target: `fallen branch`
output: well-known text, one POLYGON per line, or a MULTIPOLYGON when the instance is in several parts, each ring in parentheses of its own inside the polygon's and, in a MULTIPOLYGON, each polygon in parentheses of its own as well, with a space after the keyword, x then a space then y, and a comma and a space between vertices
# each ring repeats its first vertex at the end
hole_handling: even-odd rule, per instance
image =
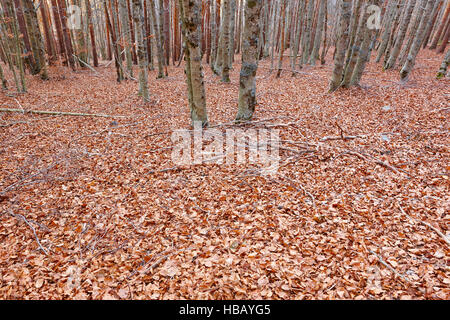
POLYGON ((91 66, 87 63, 82 60, 77 56, 74 54, 72 54, 79 62, 88 68, 95 73, 98 74, 98 72, 91 66))
POLYGON ((73 116, 94 117, 115 118, 124 118, 127 116, 117 115, 98 114, 80 113, 69 112, 51 111, 29 110, 14 109, 0 108, 0 112, 21 113, 25 114, 26 113, 36 114, 53 115, 73 116))
POLYGON ((394 268, 384 261, 382 257, 373 251, 371 250, 368 251, 373 254, 377 257, 380 262, 381 263, 385 266, 396 275, 400 277, 407 282, 410 283, 410 282, 405 276, 394 269, 394 268))
POLYGON ((433 226, 421 220, 416 219, 406 213, 403 208, 399 205, 398 205, 401 212, 412 220, 416 222, 422 223, 424 225, 428 227, 434 231, 449 245, 450 245, 450 241, 447 236, 443 234, 440 230, 433 226))
MULTIPOLYGON (((377 159, 373 158, 361 153, 353 151, 348 151, 347 154, 354 155, 363 160, 364 160, 375 163, 386 168, 387 169, 391 170, 397 173, 400 173, 400 171, 396 168, 389 164, 377 159)), ((403 172, 407 174, 409 173, 403 172)))
POLYGON ((40 242, 35 229, 31 224, 23 215, 19 214, 15 214, 10 210, 9 212, 11 216, 22 219, 32 230, 39 247, 46 255, 48 255, 48 251, 42 246, 40 242))
POLYGON ((342 140, 350 140, 359 138, 363 139, 367 137, 368 136, 362 135, 357 135, 355 136, 327 136, 323 137, 320 141, 325 142, 325 141, 342 140))

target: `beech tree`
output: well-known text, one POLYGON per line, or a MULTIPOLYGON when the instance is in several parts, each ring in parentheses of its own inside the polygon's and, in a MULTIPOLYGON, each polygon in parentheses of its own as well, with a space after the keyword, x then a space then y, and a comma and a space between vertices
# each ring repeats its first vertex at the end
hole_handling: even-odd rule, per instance
MULTIPOLYGON (((203 68, 205 63, 224 82, 229 82, 235 53, 241 54, 241 67, 240 84, 245 83, 240 91, 239 108, 248 108, 246 112, 240 111, 236 119, 252 118, 254 103, 250 94, 255 82, 253 73, 246 71, 250 65, 258 64, 262 58, 270 62, 270 72, 276 69, 276 77, 284 76, 283 70, 290 70, 292 76, 303 73, 300 68, 313 68, 319 59, 321 64, 327 64, 329 48, 333 50, 333 65, 330 74, 329 91, 359 85, 373 51, 373 60, 380 63, 380 70, 398 68, 400 78, 406 80, 413 69, 420 50, 427 47, 439 54, 445 51, 450 35, 450 4, 443 0, 325 0, 268 0, 256 1, 261 6, 256 21, 248 5, 249 0, 207 0, 200 2, 198 25, 199 57, 191 40, 189 57, 196 57, 192 62, 192 79, 199 78, 198 68, 203 68), (367 21, 380 13, 381 28, 368 28, 367 21), (258 26, 248 25, 247 19, 255 22, 258 26), (255 37, 254 31, 258 33, 254 42, 247 37, 255 37)), ((113 67, 119 83, 124 80, 135 81, 145 102, 149 100, 148 77, 156 69, 155 78, 167 77, 169 64, 179 67, 187 53, 181 18, 181 3, 177 0, 56 0, 0 0, 0 15, 2 22, 0 29, 0 58, 3 62, 0 73, 3 88, 8 87, 8 77, 12 78, 19 91, 25 91, 27 72, 47 80, 52 69, 48 66, 61 64, 72 69, 88 68, 94 71, 100 65, 113 67), (74 17, 81 25, 75 29, 72 25, 74 17)), ((197 87, 198 80, 191 81, 197 87)), ((203 106, 199 99, 196 105, 203 106)), ((196 93, 191 96, 202 96, 196 93)))
POLYGON ((245 5, 244 14, 245 19, 243 35, 242 52, 242 64, 240 74, 240 83, 238 105, 238 110, 236 118, 237 121, 247 120, 251 120, 252 117, 255 110, 256 100, 256 85, 255 80, 258 64, 258 48, 260 29, 258 21, 262 6, 263 0, 247 0, 245 5))
POLYGON ((200 36, 201 16, 201 0, 179 0, 180 8, 180 15, 182 23, 182 29, 184 42, 185 58, 186 65, 185 66, 186 81, 188 89, 188 97, 192 123, 200 120, 203 126, 207 126, 208 122, 203 74, 201 60, 200 36))
POLYGON ((143 20, 144 16, 143 7, 141 0, 133 0, 133 14, 134 24, 136 28, 137 44, 137 50, 139 65, 139 95, 141 95, 144 101, 149 101, 149 94, 147 80, 148 82, 148 73, 147 75, 148 63, 146 50, 146 46, 144 40, 144 32, 145 28, 143 20))
POLYGON ((403 17, 395 43, 390 53, 389 58, 387 62, 384 66, 385 69, 390 69, 394 67, 397 59, 400 53, 401 47, 405 38, 408 27, 411 19, 412 13, 416 4, 416 0, 408 0, 407 6, 404 17, 403 17))
POLYGON ((347 49, 348 35, 348 28, 350 23, 351 13, 351 0, 342 0, 340 4, 341 16, 339 23, 339 33, 339 38, 336 45, 336 51, 334 63, 334 67, 329 87, 330 92, 334 91, 340 86, 344 69, 344 65, 345 55, 347 49))
POLYGON ((420 6, 419 10, 424 10, 419 27, 414 38, 413 42, 406 59, 405 63, 400 71, 400 75, 401 79, 406 79, 410 73, 415 63, 416 57, 420 49, 425 36, 426 26, 430 17, 431 12, 433 7, 433 1, 429 0, 422 0, 420 6))
POLYGON ((449 64, 450 64, 450 49, 446 54, 441 65, 439 70, 436 76, 437 79, 441 79, 445 77, 447 73, 447 69, 449 64))

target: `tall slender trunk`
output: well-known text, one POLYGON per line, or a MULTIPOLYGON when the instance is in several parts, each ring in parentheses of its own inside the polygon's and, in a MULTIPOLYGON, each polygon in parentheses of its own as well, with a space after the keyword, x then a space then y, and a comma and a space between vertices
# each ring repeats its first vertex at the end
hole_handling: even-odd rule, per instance
POLYGON ((408 40, 404 46, 402 48, 401 52, 399 56, 399 63, 400 67, 404 65, 405 63, 412 45, 415 38, 416 33, 419 27, 424 11, 422 5, 423 4, 419 2, 418 7, 415 18, 413 24, 410 25, 408 35, 408 40))
POLYGON ((443 0, 436 0, 433 10, 431 14, 431 19, 430 19, 426 28, 425 38, 423 42, 423 47, 424 49, 427 45, 429 41, 429 36, 430 38, 431 33, 436 21, 441 6, 443 2, 443 0))
POLYGON ((450 13, 450 2, 448 2, 443 16, 439 25, 439 27, 435 34, 435 35, 431 44, 430 45, 430 49, 432 50, 436 48, 443 32, 445 31, 444 29, 447 25, 448 18, 450 13))
POLYGON ((444 36, 441 44, 437 49, 437 53, 443 53, 446 48, 447 45, 450 37, 450 23, 449 21, 447 28, 447 29, 444 36))
MULTIPOLYGON (((361 27, 365 29, 363 41, 361 45, 361 49, 351 78, 350 85, 359 85, 363 72, 367 63, 369 59, 370 49, 370 45, 372 40, 376 33, 376 29, 369 29, 366 22, 361 27)), ((381 0, 369 0, 369 5, 374 5, 378 6, 380 1, 381 0)), ((367 21, 368 15, 364 14, 364 21, 367 21)))
POLYGON ((281 0, 280 5, 282 6, 281 19, 281 30, 280 28, 281 33, 280 42, 280 46, 277 71, 276 77, 279 78, 281 74, 282 70, 283 55, 285 48, 285 35, 286 11, 287 1, 285 0, 281 0))
POLYGON ((23 8, 20 0, 14 0, 16 16, 19 29, 22 35, 25 52, 24 59, 30 70, 33 75, 39 73, 39 67, 34 58, 31 45, 30 40, 25 21, 23 13, 23 8))
POLYGON ((336 90, 339 86, 341 82, 342 78, 345 57, 349 34, 349 27, 351 15, 351 0, 342 0, 340 7, 341 13, 341 18, 339 22, 338 41, 337 41, 335 58, 333 71, 332 76, 329 87, 329 91, 332 92, 336 90))
POLYGON ((33 54, 38 67, 37 71, 40 75, 43 80, 48 80, 48 73, 47 64, 44 45, 42 35, 40 31, 38 17, 32 0, 23 0, 25 21, 26 22, 31 42, 33 54))
POLYGON ((27 91, 25 77, 23 61, 22 56, 22 51, 19 34, 18 28, 18 24, 16 22, 15 15, 15 11, 14 7, 11 2, 6 1, 5 3, 7 14, 7 16, 11 18, 10 23, 10 28, 14 38, 12 39, 13 43, 12 42, 15 58, 15 62, 12 61, 12 58, 9 62, 10 64, 10 68, 13 72, 18 92, 22 92, 23 93, 27 91), (14 70, 14 63, 19 69, 20 83, 14 70))
POLYGON ((436 76, 437 79, 440 79, 445 77, 447 72, 448 65, 450 64, 450 49, 446 54, 438 72, 436 76))
POLYGON ((216 16, 217 10, 217 1, 215 0, 210 0, 212 1, 211 8, 211 49, 210 66, 213 71, 214 71, 214 67, 216 59, 217 53, 217 39, 216 41, 217 33, 217 26, 216 22, 217 18, 216 16))
POLYGON ((228 56, 229 60, 228 64, 231 69, 232 67, 232 63, 234 62, 235 42, 235 33, 236 13, 236 0, 230 0, 230 37, 228 49, 228 56))
POLYGON ((398 0, 389 0, 388 7, 387 5, 384 24, 384 29, 381 38, 381 42, 379 46, 377 56, 375 62, 379 62, 384 54, 388 45, 389 40, 391 33, 392 27, 392 23, 395 18, 398 8, 398 4, 399 6, 398 0))
POLYGON ((208 120, 206 106, 205 92, 202 67, 201 62, 200 34, 201 18, 201 0, 179 0, 180 8, 180 14, 182 22, 182 28, 185 51, 185 56, 186 64, 185 66, 186 80, 188 88, 188 97, 192 123, 195 124, 195 122, 200 121, 203 127, 208 126, 208 120))
MULTIPOLYGON (((75 40, 77 45, 77 56, 82 62, 87 63, 88 58, 87 60, 88 55, 87 48, 84 35, 83 29, 83 25, 81 24, 80 27, 73 30, 75 36, 75 40)), ((73 5, 77 6, 81 9, 81 0, 72 0, 73 5)), ((80 62, 80 67, 85 68, 84 64, 80 62)), ((80 19, 80 22, 82 23, 83 19, 80 19)))
POLYGON ((389 69, 394 67, 397 59, 400 53, 401 48, 411 19, 412 13, 416 4, 416 0, 409 0, 404 17, 399 28, 399 32, 396 38, 395 43, 390 53, 390 57, 384 67, 384 69, 389 69))
POLYGON ((402 68, 400 72, 400 76, 403 80, 407 79, 409 75, 415 64, 415 60, 418 53, 422 44, 423 40, 425 36, 425 29, 429 19, 433 6, 433 0, 421 0, 421 6, 420 10, 424 10, 423 8, 426 6, 425 10, 424 12, 418 29, 412 45, 407 57, 406 61, 402 68))
POLYGON ((243 35, 242 52, 242 64, 240 74, 240 84, 238 106, 238 111, 236 117, 236 121, 251 120, 256 107, 256 87, 255 80, 258 64, 258 44, 260 32, 260 26, 258 22, 263 0, 247 0, 245 6, 245 22, 243 35))
POLYGON ((310 63, 311 65, 315 65, 316 60, 319 58, 319 51, 321 43, 322 37, 322 32, 324 27, 325 11, 325 5, 326 1, 320 1, 319 7, 318 20, 317 20, 315 36, 313 49, 311 54, 310 63))
POLYGON ((139 69, 139 95, 143 97, 144 102, 149 101, 148 78, 147 69, 148 71, 148 63, 146 51, 146 46, 143 34, 145 29, 144 16, 144 12, 141 0, 133 0, 133 16, 134 24, 136 27, 137 45, 137 49, 139 69))
POLYGON ((222 30, 223 36, 222 51, 221 49, 222 55, 222 82, 230 82, 229 73, 230 67, 229 58, 230 34, 230 29, 231 13, 230 0, 223 0, 222 5, 223 3, 223 26, 222 30))
POLYGON ((51 0, 51 2, 53 17, 55 27, 59 45, 59 53, 64 56, 66 56, 65 61, 66 59, 65 63, 67 64, 67 60, 66 51, 63 33, 62 28, 60 13, 57 2, 57 0, 51 0))
POLYGON ((302 56, 302 60, 303 64, 307 63, 310 56, 310 54, 311 48, 310 48, 313 18, 314 12, 314 0, 308 0, 308 5, 306 23, 306 28, 304 34, 304 40, 302 44, 303 52, 302 56))
POLYGON ((161 37, 161 33, 159 27, 157 17, 158 19, 157 13, 156 0, 150 0, 150 8, 151 19, 153 23, 153 27, 154 31, 156 47, 157 51, 158 69, 158 74, 157 78, 160 79, 160 78, 164 78, 164 58, 161 37))
POLYGON ((75 61, 73 55, 73 49, 69 29, 68 31, 67 20, 67 13, 65 0, 58 0, 58 4, 60 16, 61 20, 62 30, 64 41, 67 57, 68 62, 70 66, 74 71, 75 69, 75 61))
MULTIPOLYGON (((134 43, 135 39, 136 39, 134 31, 134 27, 132 14, 130 0, 126 0, 127 2, 127 8, 129 19, 130 31, 130 35, 133 42, 134 43)), ((132 55, 134 64, 136 64, 138 63, 137 59, 137 55, 136 50, 134 45, 132 47, 132 55)), ((146 0, 144 0, 144 16, 146 13, 146 9, 145 11, 146 5, 146 0)), ((147 23, 147 18, 146 21, 147 23)))
MULTIPOLYGON (((170 36, 170 5, 169 0, 164 0, 164 20, 163 29, 164 33, 165 59, 165 65, 168 66, 170 62, 170 55, 171 51, 170 44, 171 41, 170 36)), ((167 68, 166 68, 166 72, 167 72, 167 68)))
POLYGON ((87 16, 89 31, 91 43, 91 47, 94 67, 98 67, 99 63, 98 62, 98 56, 96 46, 95 35, 94 28, 92 20, 93 19, 91 5, 89 0, 85 0, 85 4, 87 12, 87 16))
POLYGON ((118 6, 119 4, 120 19, 122 27, 122 34, 125 52, 125 56, 128 74, 133 78, 133 65, 131 49, 133 42, 130 35, 130 30, 128 14, 127 9, 127 4, 126 0, 119 0, 118 6))
POLYGON ((113 28, 111 19, 110 17, 108 8, 106 0, 102 0, 105 7, 105 14, 106 22, 108 26, 111 31, 110 35, 112 40, 113 49, 115 64, 117 76, 117 82, 120 82, 119 83, 124 79, 123 74, 121 63, 121 59, 119 49, 115 32, 113 28))

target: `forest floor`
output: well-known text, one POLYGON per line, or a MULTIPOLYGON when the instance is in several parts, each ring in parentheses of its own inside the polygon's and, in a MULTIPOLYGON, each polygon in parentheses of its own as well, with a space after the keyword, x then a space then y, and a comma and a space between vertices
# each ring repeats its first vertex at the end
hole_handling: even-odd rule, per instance
MULTIPOLYGON (((280 167, 275 175, 262 175, 257 164, 200 164, 175 168, 171 160, 171 130, 191 128, 183 67, 169 67, 169 77, 155 81, 156 72, 150 72, 151 103, 144 104, 136 94, 138 84, 134 81, 116 82, 113 65, 99 67, 96 74, 88 69, 72 72, 62 67, 52 67, 49 82, 28 76, 28 93, 22 96, 0 91, 0 108, 15 108, 123 115, 119 118, 58 116, 0 112, 0 298, 7 299, 316 299, 445 299, 450 297, 450 237, 449 128, 449 80, 434 80, 443 56, 424 50, 408 83, 400 83, 397 70, 383 72, 378 64, 370 63, 362 80, 362 87, 327 94, 331 66, 304 67, 294 78, 288 70, 277 80, 268 60, 261 61, 257 79, 257 109, 254 122, 243 127, 279 129, 281 140, 280 167), (330 137, 355 136, 351 139, 326 139, 330 137)), ((205 80, 209 120, 212 125, 231 122, 236 114, 240 64, 235 62, 230 84, 223 84, 205 64, 205 80)))

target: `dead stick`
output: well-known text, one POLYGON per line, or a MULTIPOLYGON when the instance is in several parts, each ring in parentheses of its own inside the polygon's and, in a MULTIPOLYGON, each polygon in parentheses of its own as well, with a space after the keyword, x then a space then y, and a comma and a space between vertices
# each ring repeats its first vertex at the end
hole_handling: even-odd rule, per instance
POLYGON ((359 138, 363 139, 367 137, 368 136, 361 135, 357 135, 355 136, 327 136, 323 137, 320 141, 325 142, 325 141, 342 140, 350 140, 359 138))
POLYGON ((10 209, 10 215, 17 218, 18 217, 22 219, 32 230, 39 247, 47 256, 48 254, 48 253, 46 249, 42 246, 40 242, 35 229, 30 223, 23 215, 19 214, 14 214, 10 209))
POLYGON ((99 73, 94 69, 94 68, 84 61, 79 58, 79 57, 74 54, 72 54, 77 60, 92 71, 97 74, 99 73))
POLYGON ((377 257, 379 261, 396 275, 400 277, 404 280, 409 283, 410 282, 405 276, 394 269, 394 268, 384 261, 382 257, 373 251, 371 250, 368 251, 373 254, 377 257))
POLYGON ((0 112, 7 112, 28 113, 37 114, 54 115, 75 116, 94 117, 115 118, 123 118, 127 116, 117 115, 98 114, 78 113, 70 112, 50 111, 28 110, 14 109, 10 109, 0 108, 0 112))
POLYGON ((401 212, 412 220, 423 224, 428 227, 434 231, 440 236, 442 237, 445 242, 449 245, 450 245, 450 241, 446 235, 445 235, 439 230, 435 227, 421 220, 416 219, 406 213, 400 205, 398 205, 401 212))

